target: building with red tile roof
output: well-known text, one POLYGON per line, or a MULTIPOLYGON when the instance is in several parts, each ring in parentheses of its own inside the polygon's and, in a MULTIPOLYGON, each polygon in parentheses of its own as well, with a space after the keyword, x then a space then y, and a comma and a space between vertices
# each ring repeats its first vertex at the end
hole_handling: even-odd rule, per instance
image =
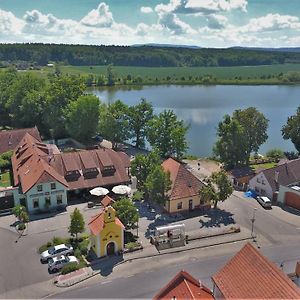
POLYGON ((203 285, 202 285, 200 281, 196 279, 187 272, 182 270, 164 287, 163 287, 153 299, 154 300, 166 299, 167 300, 174 299, 178 300, 195 299, 214 299, 213 296, 212 291, 203 285))
POLYGON ((27 132, 16 148, 12 157, 12 161, 14 180, 14 186, 19 187, 20 194, 14 194, 15 204, 21 203, 26 206, 29 212, 39 211, 45 209, 53 208, 57 206, 67 206, 67 191, 77 191, 91 189, 95 187, 102 186, 110 188, 116 185, 130 183, 129 173, 128 169, 130 164, 129 158, 124 152, 116 152, 110 149, 85 150, 77 152, 60 153, 55 145, 44 144, 29 134, 27 132))
POLYGON ((300 290, 288 277, 288 276, 273 263, 271 262, 249 243, 247 243, 223 268, 212 277, 214 284, 214 295, 216 299, 296 299, 300 299, 300 290))
POLYGON ((28 133, 41 143, 41 138, 38 130, 36 126, 32 128, 19 129, 5 130, 1 130, 0 133, 0 154, 2 154, 8 151, 13 150, 15 149, 25 135, 27 133, 28 133))
POLYGON ((107 195, 101 200, 101 203, 103 206, 105 208, 111 205, 115 202, 112 198, 107 195))
POLYGON ((163 170, 170 173, 171 184, 171 188, 168 194, 168 199, 164 207, 168 213, 175 213, 192 210, 194 209, 203 207, 205 203, 201 201, 200 192, 201 189, 205 184, 200 180, 188 170, 186 169, 184 164, 172 158, 169 158, 162 163, 163 170))
POLYGON ((120 220, 116 217, 116 213, 113 207, 108 206, 100 213, 92 218, 88 225, 91 233, 90 238, 91 243, 91 247, 97 256, 97 257, 101 257, 113 254, 123 250, 124 246, 124 226, 120 220))

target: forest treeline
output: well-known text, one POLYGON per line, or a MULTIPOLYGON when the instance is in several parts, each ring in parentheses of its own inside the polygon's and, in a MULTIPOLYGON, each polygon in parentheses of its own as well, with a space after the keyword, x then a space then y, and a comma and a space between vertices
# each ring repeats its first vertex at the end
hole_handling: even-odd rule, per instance
POLYGON ((50 44, 28 44, 0 44, 0 62, 2 66, 13 63, 20 62, 25 62, 43 66, 50 62, 59 62, 64 64, 77 66, 88 65, 106 65, 111 64, 119 66, 169 67, 181 67, 218 66, 241 66, 264 65, 291 63, 300 63, 300 53, 288 52, 263 51, 244 49, 215 49, 203 48, 199 49, 144 46, 139 47, 125 46, 109 46, 50 44))

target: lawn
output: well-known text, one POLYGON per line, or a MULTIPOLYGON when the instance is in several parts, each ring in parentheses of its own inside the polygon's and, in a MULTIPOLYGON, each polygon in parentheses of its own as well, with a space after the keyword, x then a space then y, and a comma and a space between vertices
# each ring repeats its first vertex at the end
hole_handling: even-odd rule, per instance
POLYGON ((10 173, 8 172, 4 172, 6 173, 1 173, 0 176, 1 180, 0 178, 0 187, 7 187, 11 186, 10 173))
POLYGON ((273 162, 269 163, 265 163, 261 164, 251 165, 251 166, 256 172, 259 169, 267 169, 277 166, 277 163, 273 162))
MULTIPOLYGON (((277 75, 282 72, 283 73, 290 71, 300 71, 300 64, 281 64, 279 65, 249 66, 219 67, 143 67, 121 66, 113 66, 114 70, 118 76, 124 77, 129 74, 135 77, 140 76, 143 78, 155 79, 156 78, 160 79, 165 78, 168 76, 174 79, 176 78, 180 79, 184 76, 187 81, 189 76, 203 76, 208 74, 218 78, 219 79, 233 79, 240 76, 244 79, 253 78, 251 79, 260 78, 260 76, 277 75)), ((60 68, 63 73, 74 74, 91 74, 98 75, 102 74, 106 75, 107 66, 61 66, 60 68)))

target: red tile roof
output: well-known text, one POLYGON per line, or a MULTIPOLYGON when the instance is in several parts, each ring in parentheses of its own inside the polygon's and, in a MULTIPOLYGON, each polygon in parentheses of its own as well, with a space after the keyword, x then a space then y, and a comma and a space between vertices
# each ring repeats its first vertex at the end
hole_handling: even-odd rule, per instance
POLYGON ((171 189, 169 192, 169 199, 172 200, 183 198, 191 197, 199 194, 199 190, 205 185, 201 181, 185 168, 183 164, 177 161, 172 158, 168 158, 170 159, 165 160, 162 164, 163 169, 170 172, 170 178, 172 182, 171 189))
MULTIPOLYGON (((105 212, 107 208, 104 209, 104 210, 97 215, 93 217, 92 216, 92 220, 88 223, 88 225, 93 235, 97 235, 103 230, 105 226, 104 219, 105 212)), ((123 228, 124 228, 124 226, 120 220, 116 217, 115 218, 115 224, 123 228)))
POLYGON ((162 299, 166 299, 170 300, 174 298, 178 299, 214 299, 211 291, 206 287, 202 285, 200 281, 197 280, 188 273, 186 271, 182 270, 164 287, 158 293, 153 299, 154 300, 162 299))
POLYGON ((59 182, 67 187, 68 184, 63 176, 62 176, 46 162, 46 161, 42 158, 46 156, 49 160, 49 148, 47 144, 43 144, 28 133, 26 133, 16 148, 13 154, 12 158, 12 162, 14 178, 14 186, 21 184, 22 192, 25 193, 32 188, 35 184, 48 182, 55 181, 59 182))
POLYGON ((107 195, 102 199, 101 204, 105 207, 106 207, 110 205, 115 202, 112 198, 107 195))
POLYGON ((38 130, 36 126, 32 128, 18 129, 8 130, 4 130, 0 131, 0 154, 4 153, 8 151, 13 150, 17 147, 21 140, 25 135, 27 133, 28 133, 40 142, 41 138, 38 130))
POLYGON ((249 243, 247 243, 219 272, 212 277, 213 280, 223 295, 225 299, 244 299, 249 298, 256 299, 300 299, 300 290, 275 264, 271 262, 249 243))

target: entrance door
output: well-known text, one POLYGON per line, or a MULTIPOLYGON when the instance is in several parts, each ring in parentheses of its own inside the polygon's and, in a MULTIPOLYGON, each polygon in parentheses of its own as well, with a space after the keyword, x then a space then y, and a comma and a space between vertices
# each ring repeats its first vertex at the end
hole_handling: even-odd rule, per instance
POLYGON ((193 210, 193 201, 191 198, 189 201, 189 210, 193 210))
POLYGON ((107 252, 107 255, 110 256, 115 254, 115 246, 114 242, 111 242, 107 244, 107 250, 106 248, 107 252))

